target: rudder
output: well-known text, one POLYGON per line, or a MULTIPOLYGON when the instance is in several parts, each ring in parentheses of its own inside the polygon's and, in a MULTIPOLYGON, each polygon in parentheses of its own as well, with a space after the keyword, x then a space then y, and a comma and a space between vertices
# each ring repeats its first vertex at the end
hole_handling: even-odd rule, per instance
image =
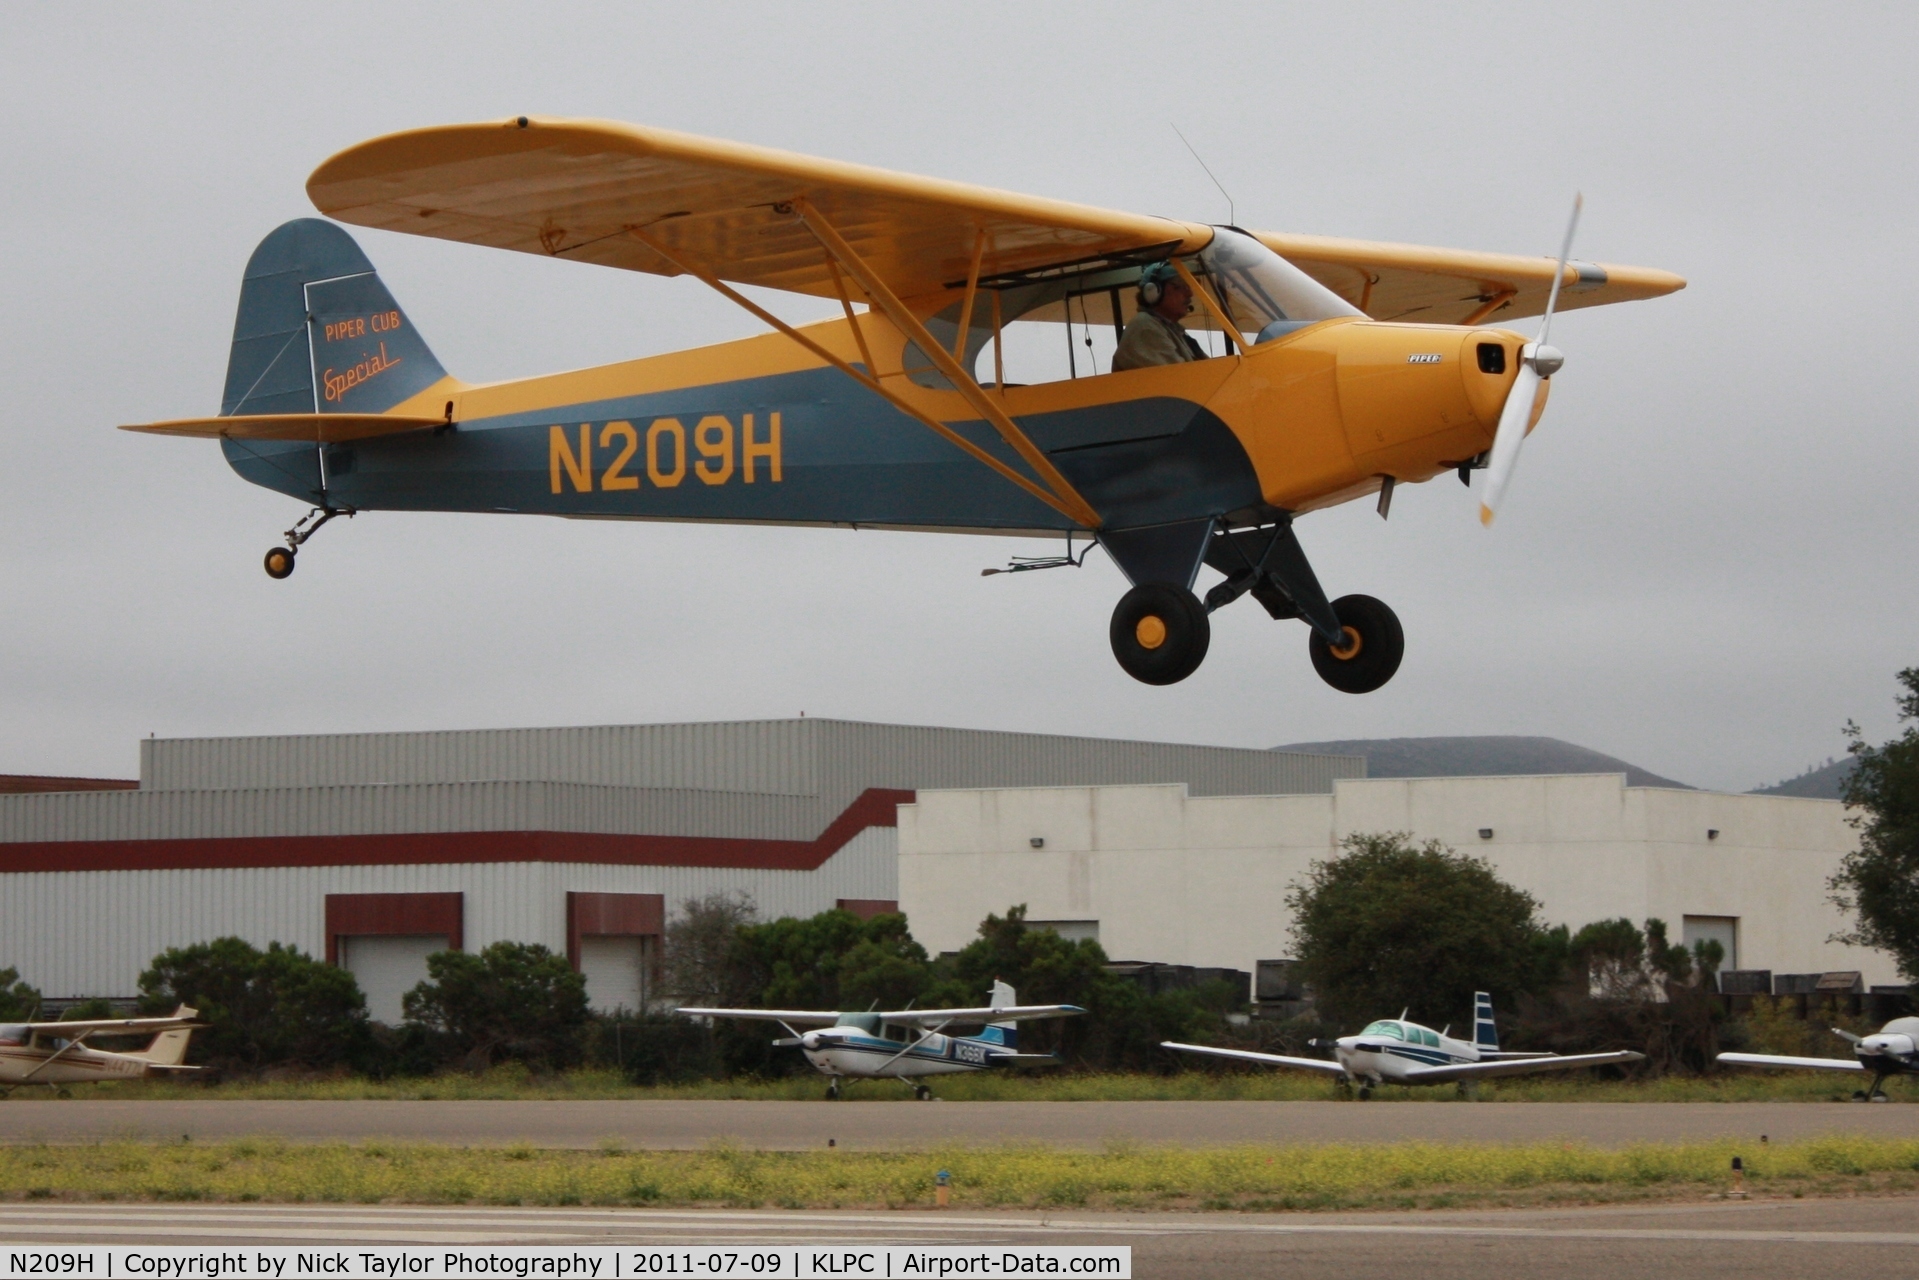
POLYGON ((1497 1052, 1499 1048, 1491 996, 1486 992, 1475 992, 1474 1043, 1479 1050, 1497 1052))

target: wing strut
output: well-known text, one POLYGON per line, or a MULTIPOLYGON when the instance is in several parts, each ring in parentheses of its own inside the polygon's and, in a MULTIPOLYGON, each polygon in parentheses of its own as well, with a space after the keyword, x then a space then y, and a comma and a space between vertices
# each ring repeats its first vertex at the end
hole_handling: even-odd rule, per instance
MULTIPOLYGON (((974 458, 1059 513, 1090 528, 1099 528, 1102 520, 1002 412, 999 416, 1039 459, 1041 473, 1056 490, 1050 493, 932 416, 881 384, 872 372, 871 357, 857 323, 852 330, 868 361, 868 371, 862 371, 710 274, 677 257, 640 227, 626 231, 683 274, 693 276, 898 408, 974 458)), ((921 346, 931 352, 935 361, 951 359, 908 313, 909 334, 925 338, 921 346)), ((842 301, 850 314, 850 303, 842 292, 842 301)), ((854 280, 868 287, 857 272, 854 280)), ((959 381, 973 385, 962 373, 959 381)))
MULTIPOLYGON (((938 370, 1043 479, 1053 495, 1048 504, 1088 528, 1098 529, 1104 521, 1021 429, 917 319, 875 272, 816 209, 802 199, 793 203, 794 212, 846 272, 850 274, 891 322, 919 345, 938 370)), ((984 241, 977 242, 974 275, 969 282, 969 298, 977 281, 977 267, 984 241)))

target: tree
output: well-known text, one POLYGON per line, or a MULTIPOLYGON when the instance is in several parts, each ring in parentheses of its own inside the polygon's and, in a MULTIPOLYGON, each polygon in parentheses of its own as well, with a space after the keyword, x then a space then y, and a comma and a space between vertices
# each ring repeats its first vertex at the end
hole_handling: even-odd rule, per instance
MULTIPOLYGON (((1856 764, 1844 787, 1843 800, 1854 812, 1849 821, 1861 833, 1857 848, 1846 855, 1829 883, 1833 902, 1856 919, 1853 928, 1835 940, 1881 949, 1891 954, 1907 981, 1919 982, 1919 723, 1910 723, 1901 735, 1875 748, 1866 744, 1859 726, 1849 722, 1845 728, 1856 764)), ((1919 722, 1919 667, 1903 669, 1897 678, 1907 691, 1897 699, 1900 722, 1919 722)))
POLYGON ((1553 961, 1553 936, 1539 925, 1537 899, 1500 880, 1485 861, 1458 854, 1435 839, 1415 848, 1408 833, 1347 836, 1340 856, 1316 863, 1287 895, 1303 980, 1312 986, 1324 1017, 1335 1025, 1350 1025, 1411 1009, 1412 1016, 1436 1023, 1461 1023, 1470 1013, 1474 991, 1486 990, 1508 1008, 1518 995, 1548 989, 1559 976, 1553 961))
POLYGON ((911 937, 905 915, 890 912, 864 920, 837 908, 804 919, 791 917, 739 928, 728 966, 756 991, 756 998, 769 1007, 824 1009, 902 1008, 925 997, 934 975, 925 949, 911 937))
POLYGON ((190 1040, 190 1060, 218 1066, 255 1069, 289 1063, 322 1068, 357 1056, 369 1041, 365 1001, 351 972, 316 960, 299 949, 274 942, 263 952, 239 937, 228 937, 160 953, 140 978, 141 1011, 150 1014, 170 1013, 182 1003, 197 1009, 206 1027, 190 1040))
POLYGON ((683 902, 681 913, 667 925, 664 939, 663 984, 667 992, 683 1004, 712 1006, 733 1004, 758 997, 758 991, 741 992, 739 976, 731 971, 738 929, 756 922, 758 909, 748 893, 715 893, 683 902))
POLYGON ((42 1001, 42 993, 21 979, 17 970, 10 968, 0 969, 0 1019, 30 1021, 36 1016, 42 1001))
POLYGON ((441 951, 428 956, 429 978, 403 996, 405 1018, 448 1036, 451 1044, 473 1068, 484 1068, 504 1057, 549 1067, 570 1066, 579 1059, 581 1034, 588 1020, 584 977, 572 969, 565 958, 540 945, 500 941, 479 952, 441 951))

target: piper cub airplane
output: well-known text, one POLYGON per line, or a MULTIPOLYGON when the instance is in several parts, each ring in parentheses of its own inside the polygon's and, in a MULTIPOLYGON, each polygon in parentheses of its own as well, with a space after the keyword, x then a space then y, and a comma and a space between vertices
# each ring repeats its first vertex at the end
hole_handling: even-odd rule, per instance
POLYGON ((172 1016, 159 1017, 0 1024, 0 1089, 8 1092, 23 1084, 43 1084, 56 1089, 66 1084, 135 1078, 154 1074, 201 1070, 196 1066, 182 1065, 192 1031, 198 1027, 197 1010, 182 1005, 172 1016), (136 1052, 115 1052, 87 1047, 86 1040, 94 1036, 152 1036, 146 1048, 136 1052))
POLYGON ((1379 1084, 1421 1085, 1451 1083, 1467 1085, 1482 1079, 1639 1061, 1645 1055, 1631 1051, 1562 1056, 1548 1053, 1500 1051, 1489 993, 1475 993, 1474 1038, 1471 1042, 1451 1039, 1444 1030, 1437 1032, 1401 1018, 1372 1022, 1357 1035, 1341 1037, 1334 1042, 1334 1060, 1300 1058, 1163 1041, 1162 1048, 1334 1075, 1356 1088, 1356 1096, 1364 1101, 1379 1084))
POLYGON ((1892 1075, 1919 1074, 1919 1017, 1902 1017, 1889 1020, 1878 1033, 1863 1037, 1839 1028, 1831 1028, 1834 1034, 1851 1043, 1855 1056, 1852 1060, 1743 1053, 1721 1053, 1715 1059, 1722 1064, 1760 1068, 1826 1070, 1873 1073, 1869 1089, 1854 1091, 1855 1100, 1887 1101, 1882 1085, 1885 1079, 1892 1075))
POLYGON ((1019 1006, 1012 986, 996 980, 988 1007, 870 1012, 805 1011, 688 1007, 675 1010, 683 1015, 778 1021, 789 1034, 772 1042, 778 1046, 800 1046, 811 1066, 828 1077, 827 1099, 838 1100, 843 1078, 893 1078, 912 1085, 917 1100, 931 1100, 933 1090, 919 1078, 976 1071, 995 1066, 1059 1065, 1055 1055, 1020 1053, 1017 1049, 1018 1022, 1074 1016, 1086 1011, 1073 1005, 1019 1006), (977 1036, 950 1036, 943 1034, 947 1027, 984 1024, 977 1036), (801 1032, 802 1025, 817 1028, 801 1032))
POLYGON ((1065 555, 1016 559, 1011 571, 1075 564, 1074 536, 1095 539, 1132 583, 1111 618, 1110 641, 1122 668, 1145 683, 1173 684, 1195 671, 1209 648, 1209 613, 1249 593, 1275 618, 1305 620, 1313 665, 1334 688, 1359 694, 1383 686, 1400 664, 1404 639, 1394 612, 1365 594, 1327 599, 1291 526, 1298 515, 1375 493, 1384 517, 1396 484, 1486 469, 1479 512, 1490 523, 1563 356, 1545 342, 1553 310, 1666 295, 1686 282, 1663 270, 1253 231, 1124 213, 615 122, 523 117, 385 135, 336 154, 306 185, 316 208, 340 222, 703 282, 776 329, 776 334, 503 384, 468 384, 446 373, 351 237, 331 222, 299 219, 270 233, 246 266, 220 416, 132 425, 127 429, 216 439, 241 477, 315 505, 265 557, 268 574, 284 579, 313 532, 336 516, 374 510, 514 512, 606 519, 723 521, 1065 537, 1065 555), (1177 279, 1197 300, 1186 326, 1213 334, 1220 357, 1106 373, 1073 362, 1072 377, 1029 386, 1006 381, 1004 332, 1015 320, 1063 323, 1068 343, 1156 304, 1177 279), (838 302, 841 317, 795 327, 734 287, 781 290, 838 302), (1481 324, 1544 314, 1538 339, 1481 324), (1200 601, 1192 592, 1202 564, 1224 576, 1200 601))

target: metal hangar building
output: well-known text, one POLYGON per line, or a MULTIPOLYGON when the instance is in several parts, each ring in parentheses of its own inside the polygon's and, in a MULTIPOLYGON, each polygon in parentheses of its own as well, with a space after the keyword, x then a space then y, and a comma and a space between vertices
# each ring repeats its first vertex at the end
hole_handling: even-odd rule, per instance
POLYGON ((897 808, 925 789, 1181 784, 1191 796, 1331 795, 1335 780, 1365 775, 1358 757, 804 719, 748 722, 142 741, 138 784, 20 777, 0 795, 0 967, 10 966, 51 997, 128 997, 158 952, 227 935, 292 944, 355 972, 376 1020, 398 1022, 402 994, 426 976, 425 956, 446 947, 476 950, 498 940, 545 943, 587 976, 589 1000, 598 1008, 641 1007, 666 921, 688 899, 734 891, 749 893, 763 916, 807 915, 838 906, 866 915, 898 908, 897 808))

